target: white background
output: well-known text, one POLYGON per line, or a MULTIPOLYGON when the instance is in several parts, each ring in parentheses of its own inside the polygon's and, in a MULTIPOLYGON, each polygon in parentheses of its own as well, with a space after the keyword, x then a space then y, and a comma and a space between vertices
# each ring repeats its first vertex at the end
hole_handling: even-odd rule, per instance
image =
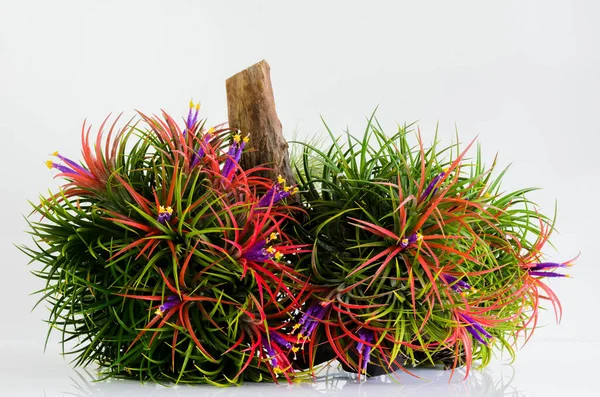
POLYGON ((300 1, 0 1, 0 132, 2 140, 0 234, 0 395, 64 396, 82 395, 283 395, 288 396, 334 394, 363 396, 404 395, 524 395, 528 396, 597 395, 599 290, 598 283, 599 168, 598 164, 600 92, 600 2, 591 1, 300 1), (401 375, 401 385, 378 380, 364 384, 344 380, 296 386, 251 386, 222 390, 210 388, 165 388, 128 382, 88 383, 95 373, 75 372, 58 355, 56 337, 43 355, 45 308, 29 313, 36 299, 28 294, 43 285, 30 274, 26 259, 12 244, 28 243, 23 217, 29 210, 26 200, 37 201, 38 194, 58 185, 43 163, 55 149, 75 159, 80 155, 79 130, 84 117, 97 126, 108 113, 137 110, 156 113, 162 108, 183 117, 190 97, 202 101, 202 114, 214 124, 226 120, 225 78, 264 58, 270 63, 278 111, 287 137, 309 138, 323 132, 319 115, 335 130, 362 131, 365 117, 379 104, 378 118, 393 132, 395 123, 418 121, 423 135, 430 142, 438 120, 442 142, 450 143, 456 127, 463 142, 478 137, 489 160, 499 151, 501 165, 513 164, 504 185, 507 190, 533 185, 545 188, 531 196, 550 215, 556 199, 559 210, 558 227, 548 259, 567 260, 582 251, 572 278, 550 282, 563 301, 565 315, 559 327, 547 315, 530 344, 523 348, 513 366, 499 358, 489 369, 462 383, 457 375, 449 384, 445 373, 424 372, 422 381, 401 375))

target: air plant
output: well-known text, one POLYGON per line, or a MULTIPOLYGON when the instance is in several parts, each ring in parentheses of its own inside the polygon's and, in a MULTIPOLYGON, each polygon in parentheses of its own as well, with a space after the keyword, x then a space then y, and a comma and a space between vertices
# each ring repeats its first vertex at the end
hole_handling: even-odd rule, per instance
POLYGON ((157 381, 228 385, 249 381, 309 379, 319 364, 336 358, 346 370, 369 375, 427 365, 470 368, 476 359, 488 363, 495 348, 503 348, 513 355, 520 337, 529 338, 537 324, 541 300, 549 301, 560 320, 561 304, 545 280, 568 276, 561 271, 573 262, 546 262, 542 252, 554 227, 554 220, 540 213, 526 196, 532 189, 503 193, 499 186, 506 169, 494 177, 495 163, 486 169, 479 153, 467 162, 467 152, 474 145, 425 148, 421 137, 404 126, 388 138, 372 117, 362 138, 333 136, 330 148, 301 143, 303 150, 295 162, 297 185, 281 176, 273 181, 257 175, 266 168, 242 169, 238 163, 251 144, 246 133, 220 125, 206 128, 198 104, 191 101, 187 117, 179 122, 164 112, 159 116, 141 113, 118 128, 120 117, 104 121, 93 137, 91 126, 83 125, 81 163, 56 152, 46 164, 63 183, 58 192, 40 197, 28 219, 34 247, 19 247, 40 267, 33 272, 46 282, 38 302, 48 305, 50 330, 59 330, 64 353, 72 356, 75 365, 98 364, 105 376, 157 381))
POLYGON ((293 222, 292 209, 284 203, 287 195, 280 192, 285 181, 271 181, 255 175, 259 168, 243 170, 238 164, 249 138, 241 132, 218 126, 206 130, 204 120, 198 119, 199 105, 191 103, 188 118, 181 124, 164 112, 161 117, 139 113, 139 120, 118 128, 118 117, 109 126, 108 119, 99 127, 93 146, 91 126, 82 129, 83 162, 79 163, 58 153, 47 164, 64 183, 57 193, 43 197, 30 216, 29 223, 36 247, 20 247, 34 261, 43 265, 33 273, 47 281, 39 299, 50 307, 49 325, 61 332, 65 353, 72 355, 75 364, 98 363, 106 376, 133 377, 142 380, 224 384, 292 377, 301 370, 288 361, 288 353, 292 348, 285 328, 304 298, 306 279, 289 265, 287 255, 303 251, 283 229, 283 223, 293 222), (67 342, 75 341, 75 347, 67 351, 67 342))
POLYGON ((467 373, 476 359, 487 365, 495 349, 504 349, 513 356, 520 337, 529 338, 537 324, 541 300, 551 302, 558 320, 562 316, 560 302, 547 283, 547 278, 568 276, 558 271, 572 263, 544 262, 542 251, 554 227, 554 220, 540 213, 526 196, 532 189, 504 192, 499 189, 505 170, 494 176, 496 161, 486 169, 479 148, 471 160, 466 157, 474 142, 461 149, 459 143, 441 149, 436 142, 427 149, 419 133, 410 132, 410 126, 400 126, 394 135, 388 137, 372 116, 363 136, 358 138, 350 134, 338 138, 327 128, 332 141, 329 147, 295 142, 303 148, 295 157, 295 169, 301 201, 308 214, 301 223, 290 224, 290 231, 299 241, 312 247, 312 255, 301 256, 294 264, 296 272, 310 279, 311 301, 303 306, 297 319, 298 339, 305 360, 311 368, 334 357, 347 369, 362 374, 376 374, 400 370, 408 372, 415 366, 442 365, 449 369, 466 365, 467 373))

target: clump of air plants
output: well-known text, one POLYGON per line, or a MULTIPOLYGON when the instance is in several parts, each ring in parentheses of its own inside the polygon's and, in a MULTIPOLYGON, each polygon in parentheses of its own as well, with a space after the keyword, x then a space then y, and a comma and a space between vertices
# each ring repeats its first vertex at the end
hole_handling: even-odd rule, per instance
POLYGON ((303 149, 296 158, 295 167, 301 202, 308 214, 301 223, 291 225, 292 234, 302 243, 312 246, 312 255, 302 255, 294 265, 297 272, 309 279, 311 295, 302 308, 295 327, 296 341, 309 368, 335 357, 346 370, 373 375, 400 370, 408 372, 411 367, 442 365, 448 369, 466 365, 467 375, 474 359, 487 365, 495 349, 505 349, 513 358, 519 337, 529 338, 537 324, 541 301, 549 301, 559 320, 561 313, 560 302, 547 283, 548 278, 569 277, 563 271, 571 262, 546 262, 542 251, 554 227, 554 220, 538 212, 535 205, 525 197, 533 188, 504 193, 499 186, 506 169, 494 177, 495 162, 487 169, 478 150, 474 159, 465 157, 473 143, 461 149, 458 144, 442 148, 436 145, 425 148, 421 137, 402 126, 393 136, 386 136, 372 117, 362 138, 347 135, 337 138, 328 130, 333 143, 327 148, 297 142, 303 149), (415 145, 409 142, 414 135, 415 145))
POLYGON ((372 119, 361 139, 348 134, 325 150, 303 143, 303 151, 295 163, 297 186, 280 176, 273 181, 258 175, 266 168, 241 169, 239 161, 249 147, 248 134, 219 125, 208 129, 199 117, 199 104, 191 103, 187 118, 179 122, 164 112, 159 116, 139 115, 118 128, 119 116, 110 125, 106 119, 92 138, 92 127, 82 126, 82 162, 54 153, 46 164, 63 183, 58 192, 41 198, 28 219, 35 246, 20 248, 42 267, 33 272, 46 282, 39 299, 48 305, 50 329, 59 330, 64 350, 76 365, 98 364, 105 376, 157 381, 227 385, 250 381, 309 379, 319 364, 337 359, 346 370, 371 375, 430 365, 470 368, 475 359, 487 365, 495 348, 503 348, 513 355, 520 337, 529 338, 537 324, 541 301, 550 301, 559 320, 562 307, 545 279, 567 277, 563 271, 571 262, 546 262, 542 251, 554 227, 554 220, 538 212, 526 196, 532 189, 502 192, 499 186, 505 171, 493 176, 495 165, 485 168, 479 150, 473 160, 465 157, 472 144, 461 150, 458 145, 425 148, 418 133, 415 146, 409 143, 412 134, 404 127, 389 138, 372 119))
POLYGON ((63 344, 73 341, 76 347, 68 351, 76 364, 98 363, 106 376, 130 377, 146 380, 198 383, 226 384, 292 377, 299 369, 288 358, 294 339, 285 329, 304 299, 307 277, 294 270, 285 256, 303 252, 283 229, 283 223, 293 222, 293 210, 284 202, 295 191, 282 179, 272 181, 255 175, 260 168, 242 170, 238 163, 248 143, 245 133, 220 126, 205 129, 205 121, 199 119, 199 104, 191 103, 187 119, 180 123, 164 112, 160 117, 139 113, 140 121, 129 120, 122 129, 117 127, 119 118, 108 124, 108 119, 99 127, 94 140, 90 127, 84 125, 82 132, 82 163, 57 153, 46 163, 64 183, 56 194, 41 197, 40 204, 34 204, 29 224, 36 247, 20 247, 34 261, 43 265, 33 273, 47 281, 39 300, 49 305, 49 327, 61 331, 63 344))

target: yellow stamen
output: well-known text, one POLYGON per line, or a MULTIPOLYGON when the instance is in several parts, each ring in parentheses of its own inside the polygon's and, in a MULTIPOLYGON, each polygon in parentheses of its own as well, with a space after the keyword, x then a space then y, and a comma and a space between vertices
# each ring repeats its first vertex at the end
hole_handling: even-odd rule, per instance
POLYGON ((56 151, 52 153, 52 156, 58 156, 58 151, 56 151))
POLYGON ((485 192, 484 197, 486 198, 490 198, 491 196, 489 192, 485 192))
POLYGON ((277 251, 274 256, 275 260, 280 260, 283 256, 283 254, 281 252, 277 251))
POLYGON ((193 109, 194 107, 194 103, 192 99, 190 99, 189 106, 190 109, 193 109))
POLYGON ((567 278, 573 278, 573 276, 569 274, 568 274, 563 275, 567 278))
POLYGON ((195 111, 197 111, 197 113, 200 109, 200 102, 198 102, 195 106, 195 111))
POLYGON ((213 134, 215 131, 216 130, 212 127, 211 127, 207 130, 207 134, 213 134))
POLYGON ((272 241, 277 239, 278 235, 278 233, 276 232, 272 232, 267 239, 267 242, 272 241))
POLYGON ((233 140, 235 143, 239 143, 241 140, 241 136, 240 134, 236 134, 233 138, 233 140))
POLYGON ((445 174, 448 173, 449 169, 448 167, 447 167, 443 169, 443 171, 445 174))
POLYGON ((301 324, 298 323, 294 325, 292 329, 292 333, 294 332, 301 327, 301 324))
POLYGON ((283 190, 286 192, 290 192, 291 188, 290 186, 285 186, 283 190))
POLYGON ((271 246, 270 246, 265 250, 270 254, 275 254, 277 251, 271 246))
POLYGON ((243 138, 243 141, 246 143, 248 143, 250 139, 250 138, 251 137, 247 136, 243 138))
POLYGON ((401 239, 403 240, 401 241, 403 245, 407 245, 409 242, 410 241, 406 238, 403 238, 405 239, 401 239))
POLYGON ((278 374, 283 373, 283 370, 278 366, 277 366, 273 368, 275 374, 278 374))
POLYGON ((280 175, 278 175, 278 183, 284 185, 285 185, 285 179, 280 175))
POLYGON ((293 195, 298 193, 299 189, 296 187, 293 189, 292 190, 290 194, 293 195))
POLYGON ((53 162, 50 160, 46 161, 45 163, 48 168, 48 169, 52 169, 53 167, 53 162))
POLYGON ((155 314, 161 317, 163 317, 164 313, 162 310, 161 311, 159 307, 155 312, 155 314))
POLYGON ((159 208, 159 214, 168 213, 168 214, 172 214, 173 210, 172 207, 168 206, 167 207, 161 206, 159 208))
POLYGON ((423 235, 419 232, 417 232, 416 237, 417 237, 417 241, 422 241, 423 239, 423 235))

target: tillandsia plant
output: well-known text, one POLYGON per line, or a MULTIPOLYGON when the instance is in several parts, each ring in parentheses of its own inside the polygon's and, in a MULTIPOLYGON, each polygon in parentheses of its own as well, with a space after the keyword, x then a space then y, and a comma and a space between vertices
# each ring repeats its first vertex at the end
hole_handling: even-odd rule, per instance
POLYGON ((93 138, 91 127, 84 125, 82 131, 82 163, 55 152, 47 164, 64 183, 57 193, 41 197, 28 219, 35 246, 20 248, 42 266, 33 273, 45 280, 45 287, 38 292, 50 309, 49 328, 61 331, 64 353, 73 355, 75 364, 98 363, 106 375, 169 382, 209 383, 220 385, 285 377, 289 379, 299 370, 288 358, 294 338, 282 330, 305 301, 307 276, 294 271, 287 258, 303 251, 283 229, 283 223, 293 222, 293 209, 284 202, 295 191, 282 179, 272 181, 255 175, 261 168, 243 170, 237 165, 249 141, 243 133, 220 126, 205 129, 205 121, 199 119, 200 104, 190 103, 189 116, 180 123, 164 112, 160 117, 139 113, 138 121, 129 120, 123 128, 117 127, 119 116, 110 124, 105 119, 93 138))
POLYGON ((495 163, 486 169, 478 149, 475 159, 465 160, 471 145, 425 148, 419 134, 411 134, 406 126, 388 138, 372 117, 363 136, 335 138, 328 150, 306 144, 295 163, 297 182, 260 177, 263 166, 243 170, 238 163, 248 148, 248 135, 221 125, 209 128, 199 117, 200 105, 192 102, 187 116, 180 123, 166 113, 151 116, 141 113, 118 128, 119 118, 104 121, 93 136, 91 126, 82 126, 82 162, 54 153, 47 165, 63 183, 58 192, 40 198, 28 220, 35 247, 19 247, 42 267, 33 272, 46 281, 38 302, 49 306, 49 325, 61 333, 63 349, 78 366, 96 362, 107 377, 128 377, 146 380, 227 385, 248 381, 310 379, 318 365, 337 358, 346 370, 372 375, 424 365, 467 366, 467 372, 475 359, 487 364, 495 348, 505 348, 512 356, 519 337, 529 338, 537 324, 541 301, 550 301, 559 320, 562 306, 544 279, 568 276, 560 271, 572 262, 545 262, 542 250, 554 228, 554 219, 541 214, 525 195, 533 189, 501 192, 500 183, 505 171, 493 176, 495 163))
POLYGON ((541 214, 526 196, 533 188, 503 193, 499 184, 506 170, 494 175, 495 161, 489 169, 485 167, 478 147, 475 158, 467 160, 466 156, 473 142, 462 149, 457 144, 439 149, 436 143, 426 149, 419 134, 410 131, 411 126, 401 126, 393 136, 386 136, 373 116, 361 138, 348 134, 338 138, 328 130, 332 140, 330 147, 296 142, 304 148, 295 157, 295 169, 302 203, 308 213, 303 221, 290 225, 291 233, 302 243, 312 246, 312 255, 302 255, 295 264, 295 271, 310 280, 311 297, 302 308, 295 329, 296 340, 309 367, 335 357, 347 370, 371 375, 429 365, 443 365, 447 368, 466 366, 466 375, 475 359, 486 365, 495 349, 506 349, 513 358, 519 337, 529 338, 537 325, 541 301, 552 304, 558 320, 561 316, 560 302, 546 282, 548 278, 568 277, 562 270, 572 262, 545 262, 542 250, 554 228, 554 219, 541 214))

